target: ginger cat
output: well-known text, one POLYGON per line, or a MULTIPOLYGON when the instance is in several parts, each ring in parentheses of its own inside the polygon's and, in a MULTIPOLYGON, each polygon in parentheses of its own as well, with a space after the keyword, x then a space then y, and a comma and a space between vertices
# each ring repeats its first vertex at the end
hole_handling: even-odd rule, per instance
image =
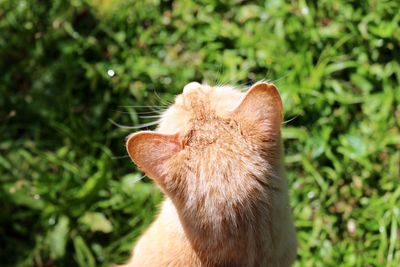
POLYGON ((129 154, 134 163, 159 185, 166 197, 158 217, 138 241, 134 249, 132 259, 124 266, 135 267, 223 267, 282 267, 291 266, 296 256, 296 237, 288 201, 287 183, 283 166, 283 156, 280 130, 282 121, 282 105, 280 96, 273 84, 258 81, 245 94, 229 86, 214 87, 193 82, 185 86, 182 94, 177 97, 174 104, 163 114, 157 131, 142 131, 129 136, 126 146, 129 154))

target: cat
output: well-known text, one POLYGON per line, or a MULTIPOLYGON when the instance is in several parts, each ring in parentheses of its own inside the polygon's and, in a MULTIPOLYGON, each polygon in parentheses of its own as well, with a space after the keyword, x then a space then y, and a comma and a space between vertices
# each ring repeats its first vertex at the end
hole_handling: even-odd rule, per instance
POLYGON ((273 84, 265 82, 256 82, 246 93, 229 86, 212 86, 191 82, 184 87, 182 94, 177 96, 174 103, 162 115, 158 128, 154 131, 140 131, 129 136, 126 145, 128 153, 135 164, 160 187, 166 196, 158 216, 153 223, 137 242, 131 258, 125 267, 162 267, 166 266, 183 267, 282 267, 291 266, 296 257, 296 235, 292 220, 288 197, 288 188, 283 165, 283 157, 281 136, 282 112, 282 103, 279 93, 273 84))

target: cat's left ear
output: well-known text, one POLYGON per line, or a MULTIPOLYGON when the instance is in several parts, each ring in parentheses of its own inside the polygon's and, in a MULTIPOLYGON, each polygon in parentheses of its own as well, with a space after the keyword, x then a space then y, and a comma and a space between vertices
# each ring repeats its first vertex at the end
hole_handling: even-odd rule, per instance
POLYGON ((249 120, 254 121, 257 123, 266 125, 269 129, 275 131, 279 131, 282 121, 282 103, 281 98, 276 88, 273 84, 265 82, 258 82, 251 87, 247 92, 244 98, 238 107, 234 110, 233 115, 241 120, 249 120))
POLYGON ((163 185, 168 172, 167 161, 182 149, 179 141, 178 134, 171 135, 167 134, 162 134, 150 131, 143 131, 134 134, 129 137, 126 144, 127 151, 132 160, 146 175, 153 179, 161 185, 163 185))

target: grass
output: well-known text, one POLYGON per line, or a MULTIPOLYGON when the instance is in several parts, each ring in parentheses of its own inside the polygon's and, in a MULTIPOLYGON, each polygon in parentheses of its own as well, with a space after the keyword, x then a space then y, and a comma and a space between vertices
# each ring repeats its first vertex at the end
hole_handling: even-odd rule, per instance
POLYGON ((0 3, 0 221, 0 262, 5 266, 105 266, 126 260, 134 241, 152 220, 162 196, 147 178, 140 180, 141 175, 126 156, 123 142, 130 131, 114 126, 110 120, 127 125, 136 125, 153 121, 139 115, 150 115, 151 108, 123 106, 164 106, 192 80, 214 83, 249 84, 260 79, 274 80, 283 96, 286 120, 283 131, 292 205, 299 242, 298 259, 295 266, 400 266, 400 28, 399 1, 393 1, 268 1, 160 1, 83 0, 65 1, 5 0, 0 3))

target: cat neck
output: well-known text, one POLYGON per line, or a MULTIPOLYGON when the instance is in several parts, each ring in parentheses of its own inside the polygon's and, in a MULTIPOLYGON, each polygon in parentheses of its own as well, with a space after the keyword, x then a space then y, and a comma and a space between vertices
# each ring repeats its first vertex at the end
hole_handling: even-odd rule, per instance
POLYGON ((247 203, 240 203, 240 205, 230 205, 226 198, 225 204, 214 200, 212 203, 204 203, 204 207, 183 207, 179 204, 175 203, 174 208, 181 224, 185 235, 195 252, 202 262, 206 262, 206 266, 218 266, 222 262, 226 264, 221 266, 260 266, 261 262, 255 262, 263 257, 259 256, 265 254, 266 248, 270 247, 272 241, 270 215, 272 213, 270 204, 266 199, 252 200, 247 203))

